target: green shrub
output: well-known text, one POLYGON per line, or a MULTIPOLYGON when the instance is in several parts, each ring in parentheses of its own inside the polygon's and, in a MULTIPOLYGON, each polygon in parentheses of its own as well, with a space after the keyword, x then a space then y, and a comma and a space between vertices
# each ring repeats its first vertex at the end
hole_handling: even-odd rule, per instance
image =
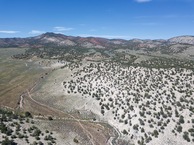
POLYGON ((181 115, 179 119, 179 123, 182 123, 183 125, 184 121, 184 117, 181 115))
POLYGON ((177 130, 179 133, 182 132, 182 126, 178 126, 177 129, 177 130))
POLYGON ((50 120, 52 120, 54 119, 50 116, 49 115, 48 120, 52 121, 50 120))
POLYGON ((25 111, 25 117, 29 117, 32 118, 32 117, 31 113, 27 111, 26 113, 25 111))
POLYGON ((183 138, 189 142, 190 142, 190 140, 188 132, 184 132, 183 137, 183 138))

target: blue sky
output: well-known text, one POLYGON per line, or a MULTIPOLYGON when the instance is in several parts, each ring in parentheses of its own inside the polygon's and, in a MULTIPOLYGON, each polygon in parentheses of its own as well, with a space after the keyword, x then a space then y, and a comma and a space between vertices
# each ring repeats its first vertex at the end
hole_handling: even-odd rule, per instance
POLYGON ((111 38, 115 38, 130 39, 134 38, 149 39, 167 39, 171 37, 182 35, 194 35, 194 0, 0 0, 0 38, 9 37, 29 37, 39 35, 45 32, 51 32, 62 33, 66 35, 81 36, 93 36, 111 38))

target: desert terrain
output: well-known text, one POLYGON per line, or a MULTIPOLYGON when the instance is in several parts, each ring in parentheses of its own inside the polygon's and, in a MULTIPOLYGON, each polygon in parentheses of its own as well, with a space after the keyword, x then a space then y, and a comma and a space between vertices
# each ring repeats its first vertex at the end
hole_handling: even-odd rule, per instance
POLYGON ((128 41, 116 40, 107 40, 107 43, 100 45, 102 40, 96 39, 93 45, 94 39, 88 38, 84 38, 84 46, 74 47, 83 43, 75 39, 74 45, 64 36, 49 33, 40 36, 42 42, 40 48, 34 46, 31 48, 1 48, 0 51, 1 56, 0 61, 1 66, 0 71, 0 105, 2 110, 1 116, 1 130, 0 141, 3 143, 10 141, 20 144, 41 144, 74 145, 78 144, 85 145, 157 145, 191 145, 194 141, 194 93, 194 79, 193 44, 176 44, 175 39, 166 41, 164 45, 162 40, 153 41, 149 40, 132 40, 128 41), (63 46, 52 47, 53 45, 43 48, 41 46, 51 40, 52 37, 52 41, 65 38, 63 46), (106 45, 114 48, 105 48, 106 45), (121 47, 117 48, 118 43, 121 47), (99 41, 98 46, 96 41, 99 41))

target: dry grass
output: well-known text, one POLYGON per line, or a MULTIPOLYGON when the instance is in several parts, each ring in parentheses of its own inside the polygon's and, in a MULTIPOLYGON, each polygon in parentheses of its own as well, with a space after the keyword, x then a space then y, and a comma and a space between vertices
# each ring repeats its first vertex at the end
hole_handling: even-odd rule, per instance
POLYGON ((29 87, 32 83, 37 80, 40 75, 40 74, 44 72, 44 70, 40 68, 38 69, 37 69, 35 64, 26 60, 15 60, 10 57, 14 54, 20 53, 24 50, 19 49, 11 48, 7 49, 0 49, 0 55, 1 53, 0 59, 0 63, 1 67, 0 72, 0 105, 3 106, 7 106, 12 108, 16 108, 18 104, 18 102, 23 91, 29 87))

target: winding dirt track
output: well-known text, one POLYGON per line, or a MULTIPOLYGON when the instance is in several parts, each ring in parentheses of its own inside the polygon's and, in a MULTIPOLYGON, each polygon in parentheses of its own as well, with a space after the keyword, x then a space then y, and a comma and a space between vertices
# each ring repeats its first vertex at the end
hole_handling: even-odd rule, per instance
POLYGON ((23 108, 23 95, 20 96, 20 100, 19 104, 20 106, 18 107, 23 108))
MULTIPOLYGON (((24 105, 24 101, 25 97, 29 97, 27 98, 29 99, 34 103, 39 106, 50 110, 53 112, 57 113, 58 114, 62 114, 70 116, 65 118, 60 118, 58 119, 68 120, 77 121, 79 125, 83 130, 89 140, 92 145, 96 145, 97 141, 98 142, 89 130, 86 129, 82 123, 83 122, 93 122, 95 121, 91 121, 82 119, 78 119, 72 115, 68 113, 66 113, 60 110, 47 105, 39 102, 34 99, 31 94, 35 88, 41 81, 41 79, 38 79, 34 84, 33 86, 28 89, 20 95, 20 100, 17 108, 18 110, 18 108, 23 109, 25 104, 24 105)), ((117 138, 117 136, 113 137, 110 137, 107 142, 107 144, 112 144, 112 141, 116 139, 115 138, 117 138), (112 139, 110 138, 114 138, 115 139, 112 139)), ((103 126, 99 124, 98 124, 96 125, 103 126)), ((96 121, 95 123, 97 123, 96 121)), ((104 129, 104 126, 103 127, 104 129)))
MULTIPOLYGON (((73 119, 71 120, 77 121, 80 126, 86 134, 88 138, 89 138, 91 143, 93 144, 91 145, 95 145, 94 141, 93 136, 82 124, 80 121, 86 121, 88 120, 83 120, 77 119, 72 115, 70 114, 66 114, 68 115, 73 119)), ((32 98, 31 94, 30 94, 29 90, 26 90, 27 93, 29 98, 34 102, 39 105, 45 107, 46 107, 52 110, 57 112, 64 113, 63 111, 57 109, 46 105, 39 102, 32 98)))

